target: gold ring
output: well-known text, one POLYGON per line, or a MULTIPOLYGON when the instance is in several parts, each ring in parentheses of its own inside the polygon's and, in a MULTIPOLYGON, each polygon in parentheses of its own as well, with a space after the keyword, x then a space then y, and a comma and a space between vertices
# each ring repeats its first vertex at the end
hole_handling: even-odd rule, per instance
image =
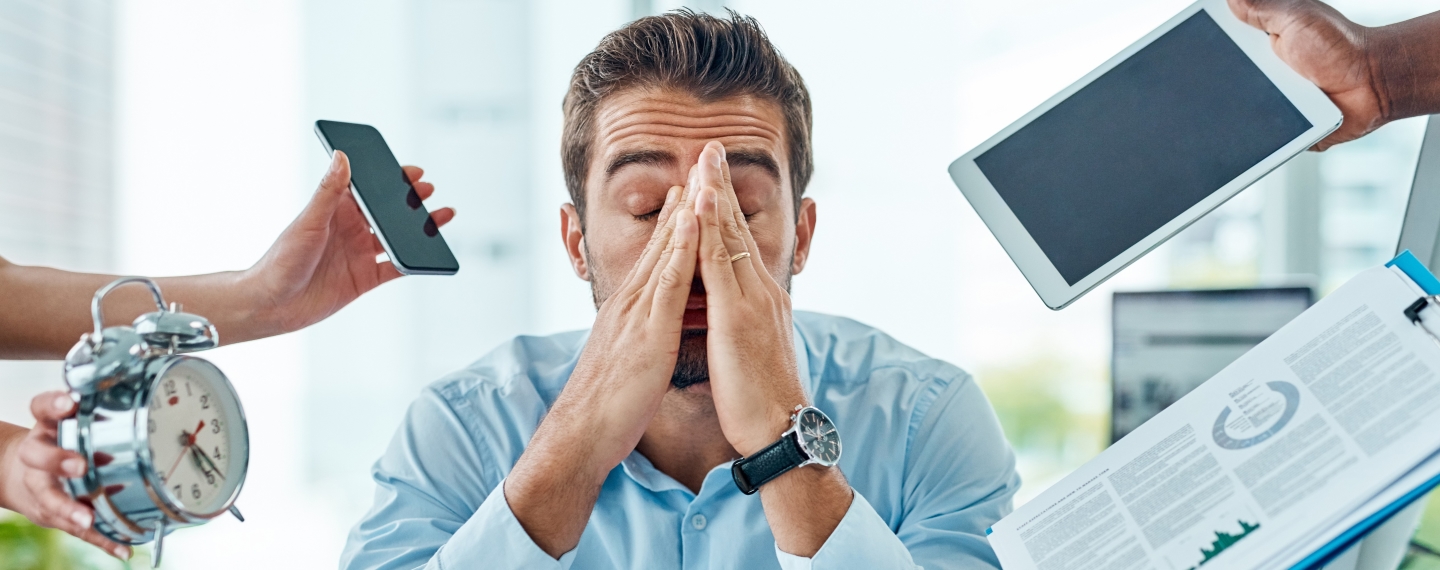
POLYGON ((747 251, 732 255, 729 261, 732 263, 741 259, 750 257, 750 253, 747 251))

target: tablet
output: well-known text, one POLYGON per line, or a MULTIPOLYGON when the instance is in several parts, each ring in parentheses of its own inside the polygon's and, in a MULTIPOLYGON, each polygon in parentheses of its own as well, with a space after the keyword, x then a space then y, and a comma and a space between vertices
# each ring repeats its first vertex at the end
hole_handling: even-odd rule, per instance
POLYGON ((1266 34, 1236 19, 1223 0, 1200 0, 1072 85, 951 164, 950 176, 1048 307, 1056 310, 1064 307, 1275 168, 1317 142, 1340 125, 1341 113, 1321 91, 1287 66, 1273 52, 1266 34))

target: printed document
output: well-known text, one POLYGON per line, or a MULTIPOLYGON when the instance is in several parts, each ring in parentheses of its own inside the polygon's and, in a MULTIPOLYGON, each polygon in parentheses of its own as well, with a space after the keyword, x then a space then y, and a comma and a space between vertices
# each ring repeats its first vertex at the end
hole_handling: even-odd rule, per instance
MULTIPOLYGON (((1440 473, 1440 407, 1440 342, 1404 313, 1424 292, 1398 268, 1380 267, 1362 273, 1087 464, 993 526, 989 539, 1006 570, 1287 568, 1308 558, 1373 514, 1440 473)), ((1429 324, 1440 324, 1440 310, 1432 306, 1418 313, 1429 324)))

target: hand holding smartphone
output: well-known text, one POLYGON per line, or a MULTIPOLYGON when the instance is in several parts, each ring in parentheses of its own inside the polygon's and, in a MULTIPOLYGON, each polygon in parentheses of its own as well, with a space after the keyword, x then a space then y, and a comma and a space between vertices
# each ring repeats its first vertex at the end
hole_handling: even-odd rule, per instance
POLYGON ((328 152, 342 151, 348 156, 351 167, 351 191, 392 263, 400 273, 407 275, 452 275, 459 271, 458 262, 378 130, 368 125, 321 120, 316 122, 315 131, 328 152))

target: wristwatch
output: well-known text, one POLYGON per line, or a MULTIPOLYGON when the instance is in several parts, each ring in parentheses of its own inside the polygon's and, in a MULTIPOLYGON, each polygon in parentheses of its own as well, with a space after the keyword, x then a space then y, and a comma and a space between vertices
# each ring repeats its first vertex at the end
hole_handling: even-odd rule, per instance
POLYGON ((791 417, 792 426, 780 436, 779 440, 751 456, 736 460, 732 466, 732 475, 738 488, 746 495, 755 494, 762 485, 795 468, 813 464, 829 467, 836 464, 841 454, 841 441, 837 430, 829 418, 817 408, 797 405, 791 417))

